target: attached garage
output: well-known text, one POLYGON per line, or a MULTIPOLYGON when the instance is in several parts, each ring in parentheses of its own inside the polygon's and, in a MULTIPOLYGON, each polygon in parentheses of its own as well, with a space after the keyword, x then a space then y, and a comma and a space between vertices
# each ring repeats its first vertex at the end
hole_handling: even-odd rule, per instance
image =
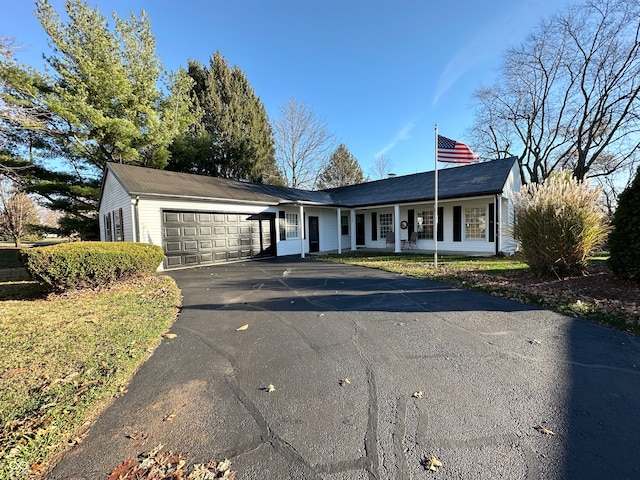
POLYGON ((164 268, 173 268, 225 262, 238 260, 276 256, 275 213, 246 214, 238 213, 173 211, 167 210, 162 213, 163 248, 166 254, 164 268))

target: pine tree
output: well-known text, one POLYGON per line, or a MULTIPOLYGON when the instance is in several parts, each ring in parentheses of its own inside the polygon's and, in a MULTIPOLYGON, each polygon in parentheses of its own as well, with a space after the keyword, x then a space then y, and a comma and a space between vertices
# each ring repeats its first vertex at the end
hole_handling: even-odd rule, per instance
POLYGON ((613 230, 609 236, 609 248, 610 252, 609 265, 614 273, 621 278, 640 282, 640 213, 638 209, 640 205, 640 168, 639 168, 632 183, 619 196, 618 204, 613 221, 613 230))
POLYGON ((166 169, 243 180, 281 184, 282 180, 275 166, 272 132, 264 106, 251 87, 246 77, 240 68, 236 66, 230 67, 220 52, 216 52, 210 60, 209 68, 195 61, 189 62, 188 73, 193 81, 192 98, 202 118, 192 126, 190 133, 179 138, 171 145, 172 157, 166 169))
POLYGON ((350 152, 345 144, 340 144, 331 156, 327 165, 319 175, 316 185, 318 189, 326 189, 362 183, 364 178, 363 173, 358 161, 350 152))
POLYGON ((81 233, 88 233, 96 228, 95 213, 99 191, 99 177, 106 162, 118 162, 163 168, 169 156, 168 146, 177 134, 187 130, 196 118, 190 105, 188 94, 191 80, 184 71, 167 76, 164 91, 159 87, 164 74, 155 50, 155 40, 151 33, 149 20, 142 11, 141 16, 122 19, 113 14, 114 25, 110 27, 105 16, 81 0, 66 0, 65 7, 68 20, 63 22, 48 0, 36 0, 36 16, 49 37, 52 53, 45 58, 49 68, 46 75, 19 65, 6 54, 0 64, 0 97, 10 111, 17 111, 18 107, 36 114, 37 123, 14 115, 7 120, 0 115, 0 133, 7 124, 12 135, 6 136, 0 166, 7 165, 6 158, 31 168, 5 168, 21 181, 26 191, 36 193, 49 200, 51 208, 64 210, 69 218, 61 223, 81 233), (46 167, 48 157, 57 159, 53 169, 46 167))

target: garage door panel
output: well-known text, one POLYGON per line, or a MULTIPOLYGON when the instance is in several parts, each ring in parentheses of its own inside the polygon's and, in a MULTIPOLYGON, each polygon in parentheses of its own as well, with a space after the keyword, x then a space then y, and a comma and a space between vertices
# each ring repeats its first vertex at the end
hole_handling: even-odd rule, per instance
POLYGON ((166 256, 165 263, 166 268, 225 262, 267 256, 274 256, 275 214, 270 213, 256 214, 236 214, 209 212, 185 212, 165 211, 162 216, 163 220, 163 244, 166 256))

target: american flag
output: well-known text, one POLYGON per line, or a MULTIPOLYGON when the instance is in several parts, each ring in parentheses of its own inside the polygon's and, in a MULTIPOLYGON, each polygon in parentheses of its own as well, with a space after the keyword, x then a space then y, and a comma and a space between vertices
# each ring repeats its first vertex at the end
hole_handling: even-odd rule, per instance
POLYGON ((476 154, 466 145, 443 136, 438 135, 437 160, 441 162, 461 164, 468 164, 480 162, 480 157, 476 154))

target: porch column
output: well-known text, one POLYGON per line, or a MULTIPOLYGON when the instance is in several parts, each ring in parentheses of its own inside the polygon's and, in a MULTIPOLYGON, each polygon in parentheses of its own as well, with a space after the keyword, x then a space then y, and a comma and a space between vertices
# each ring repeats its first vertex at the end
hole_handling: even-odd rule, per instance
POLYGON ((339 255, 342 253, 341 242, 341 208, 338 207, 336 213, 337 211, 337 242, 338 240, 337 248, 337 252, 339 255))
POLYGON ((299 230, 300 242, 301 254, 301 258, 305 258, 305 234, 304 236, 305 229, 304 214, 304 210, 303 205, 299 205, 299 230))
POLYGON ((351 251, 355 252, 357 250, 356 239, 356 212, 353 208, 350 211, 350 230, 351 234, 350 237, 351 251))
POLYGON ((394 225, 395 247, 395 253, 401 252, 400 227, 400 206, 396 204, 394 207, 394 219, 393 217, 394 225))

